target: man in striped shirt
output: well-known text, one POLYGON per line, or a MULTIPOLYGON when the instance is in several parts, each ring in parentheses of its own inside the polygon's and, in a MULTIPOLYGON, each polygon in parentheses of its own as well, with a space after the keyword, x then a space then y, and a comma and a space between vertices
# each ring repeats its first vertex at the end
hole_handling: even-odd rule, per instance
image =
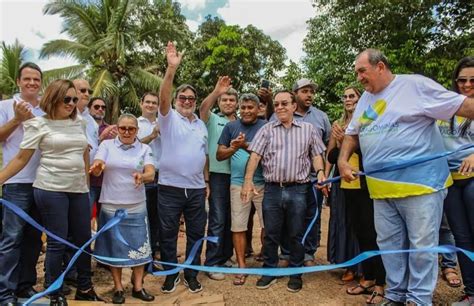
MULTIPOLYGON (((264 267, 278 267, 278 248, 280 244, 282 228, 285 223, 290 249, 290 267, 298 267, 303 265, 304 257, 304 246, 301 242, 305 230, 304 226, 307 208, 307 193, 311 192, 310 173, 313 164, 319 182, 325 180, 322 153, 325 147, 314 127, 308 123, 295 120, 293 114, 297 107, 294 94, 289 91, 280 91, 274 95, 274 104, 277 120, 267 124, 260 129, 248 150, 252 152, 247 166, 244 183, 241 194, 242 200, 246 201, 255 190, 252 179, 259 162, 262 162, 263 172, 265 183, 265 194, 263 202, 263 215, 266 234, 264 238, 263 254, 264 258, 264 267)), ((291 276, 286 288, 291 292, 299 292, 302 287, 301 274, 291 276)), ((257 289, 266 289, 276 282, 276 277, 268 276, 262 276, 257 282, 257 289)))

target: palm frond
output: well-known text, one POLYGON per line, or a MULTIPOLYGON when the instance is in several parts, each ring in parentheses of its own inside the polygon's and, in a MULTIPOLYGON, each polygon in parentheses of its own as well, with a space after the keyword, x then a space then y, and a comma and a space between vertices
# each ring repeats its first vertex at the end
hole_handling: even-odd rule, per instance
POLYGON ((134 85, 145 91, 158 91, 162 81, 162 78, 148 71, 143 68, 134 68, 130 70, 129 78, 134 85))
POLYGON ((64 56, 72 56, 80 61, 84 59, 88 59, 93 54, 93 50, 88 46, 78 42, 62 39, 54 40, 48 42, 44 44, 40 52, 40 58, 46 58, 53 55, 64 56))
POLYGON ((92 84, 93 91, 93 95, 108 98, 119 94, 119 89, 116 85, 113 77, 111 73, 106 69, 101 70, 96 72, 92 74, 92 80, 94 80, 92 84))
POLYGON ((9 96, 16 92, 17 88, 16 81, 18 77, 18 72, 21 65, 26 55, 27 51, 24 46, 20 44, 18 40, 16 40, 12 45, 8 45, 4 42, 2 42, 1 49, 2 53, 0 71, 0 94, 8 95, 9 96))
POLYGON ((43 72, 42 91, 49 85, 49 83, 57 79, 67 79, 71 80, 85 76, 84 75, 84 71, 87 65, 74 65, 70 66, 46 71, 43 72))

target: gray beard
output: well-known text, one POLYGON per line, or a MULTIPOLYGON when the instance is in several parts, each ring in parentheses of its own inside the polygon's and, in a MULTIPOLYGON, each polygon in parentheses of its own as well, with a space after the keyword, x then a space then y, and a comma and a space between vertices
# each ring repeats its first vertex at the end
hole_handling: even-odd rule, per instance
POLYGON ((105 116, 95 115, 90 115, 96 120, 103 120, 105 116))

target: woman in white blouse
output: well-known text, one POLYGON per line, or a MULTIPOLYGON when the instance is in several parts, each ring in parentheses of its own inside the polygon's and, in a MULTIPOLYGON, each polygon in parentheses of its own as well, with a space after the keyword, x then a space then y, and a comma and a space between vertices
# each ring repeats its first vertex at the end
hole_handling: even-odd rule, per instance
POLYGON ((98 176, 104 172, 101 194, 99 200, 102 204, 99 219, 99 227, 101 227, 113 217, 119 209, 126 210, 127 215, 117 226, 120 233, 124 238, 127 244, 120 241, 116 236, 116 230, 107 231, 97 239, 94 254, 102 256, 99 261, 110 266, 114 282, 115 290, 113 297, 113 304, 121 304, 125 302, 124 291, 121 280, 123 267, 133 267, 132 279, 133 285, 132 296, 145 301, 154 301, 154 296, 147 293, 143 287, 144 266, 152 260, 144 183, 153 182, 155 174, 153 155, 150 147, 140 142, 137 137, 138 123, 137 119, 131 114, 124 114, 119 119, 117 125, 118 135, 115 139, 105 140, 100 145, 90 170, 93 175, 98 176), (105 261, 103 257, 113 257, 129 260, 122 262, 105 261))
MULTIPOLYGON (((41 214, 42 221, 46 229, 63 238, 72 237, 74 243, 79 247, 89 240, 91 236, 90 223, 90 207, 88 201, 88 189, 87 179, 89 155, 88 146, 85 134, 86 122, 77 116, 76 104, 78 100, 74 84, 68 80, 56 80, 46 88, 45 93, 40 102, 40 107, 47 115, 40 117, 36 117, 24 122, 24 137, 18 154, 0 173, 0 183, 3 184, 6 180, 20 171, 28 162, 36 150, 41 150, 41 157, 35 180, 33 184, 35 201, 41 214)), ((75 300, 102 301, 96 294, 92 286, 91 277, 91 259, 89 255, 81 254, 76 263, 78 275, 77 279, 78 287, 75 300)), ((46 284, 49 285, 62 274, 62 260, 65 249, 65 245, 48 236, 45 267, 46 267, 46 284)), ((50 294, 50 305, 68 305, 60 289, 50 294)), ((90 252, 90 247, 85 250, 90 252)))

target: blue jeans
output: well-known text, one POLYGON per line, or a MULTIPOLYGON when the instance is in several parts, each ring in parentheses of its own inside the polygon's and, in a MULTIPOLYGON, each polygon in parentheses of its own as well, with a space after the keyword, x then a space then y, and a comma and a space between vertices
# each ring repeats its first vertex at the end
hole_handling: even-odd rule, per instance
POLYGON ((212 173, 211 171, 209 178, 210 193, 209 200, 208 228, 207 235, 210 236, 216 236, 219 238, 218 243, 211 243, 207 242, 205 266, 222 265, 233 256, 233 248, 231 226, 230 188, 230 174, 212 173))
MULTIPOLYGON (((393 199, 374 200, 374 217, 378 243, 380 250, 418 249, 438 246, 439 232, 443 211, 443 202, 448 190, 442 190, 437 192, 425 195, 393 199)), ((404 303, 410 301, 420 304, 432 304, 432 294, 436 285, 438 273, 437 254, 424 252, 422 253, 404 253, 381 255, 386 271, 386 283, 385 296, 391 300, 404 303)))
MULTIPOLYGON (((449 188, 444 207, 447 218, 455 240, 456 246, 470 251, 474 251, 474 179, 455 181, 454 185, 449 188)), ((474 296, 474 262, 464 255, 464 253, 458 252, 458 258, 463 281, 465 287, 464 291, 469 296, 474 296)))
MULTIPOLYGON (((316 207, 318 210, 318 215, 315 223, 308 234, 304 244, 305 252, 304 261, 311 261, 315 259, 315 255, 316 251, 320 244, 321 234, 321 219, 322 209, 323 195, 320 190, 316 190, 317 202, 313 190, 309 189, 307 196, 307 201, 308 205, 305 220, 305 231, 312 221, 314 217, 316 212, 316 207)), ((289 250, 288 243, 285 230, 283 230, 282 236, 281 253, 280 259, 289 260, 289 250)))
POLYGON ((150 243, 152 251, 152 257, 159 249, 159 227, 158 204, 158 185, 154 182, 152 183, 145 184, 146 196, 146 207, 148 216, 150 232, 150 243))
MULTIPOLYGON (((158 185, 159 192, 158 197, 160 228, 160 248, 161 260, 165 262, 177 263, 177 242, 181 215, 184 214, 186 229, 186 258, 188 258, 191 249, 195 242, 204 237, 206 222, 205 199, 206 189, 187 189, 162 185, 158 185)), ((196 277, 199 271, 185 269, 184 274, 186 278, 191 277, 196 277)), ((192 263, 194 265, 200 265, 200 260, 202 249, 201 245, 192 263)), ((166 270, 173 269, 174 267, 166 265, 162 265, 166 270)))
MULTIPOLYGON (((439 232, 439 245, 450 245, 455 246, 454 238, 453 234, 450 228, 445 214, 443 214, 442 220, 439 232)), ((444 253, 440 254, 441 256, 441 260, 440 265, 441 269, 450 268, 456 268, 457 264, 457 257, 455 252, 451 253, 444 253)))
MULTIPOLYGON (((57 192, 34 188, 34 194, 36 202, 40 211, 43 222, 46 229, 65 239, 69 236, 72 238, 72 243, 79 247, 81 246, 91 238, 89 197, 88 193, 79 193, 57 192)), ((48 286, 62 274, 62 267, 63 257, 66 250, 65 245, 48 236, 45 264, 46 271, 45 276, 45 283, 48 286)), ((92 287, 91 278, 91 256, 82 253, 78 258, 75 264, 77 271, 77 279, 78 289, 83 290, 87 290, 92 287)), ((91 252, 90 247, 88 247, 84 250, 91 252)))
POLYGON ((305 250, 304 246, 301 242, 305 229, 305 220, 308 206, 307 201, 307 195, 311 187, 309 183, 305 184, 299 184, 286 187, 281 187, 277 184, 266 183, 263 204, 263 216, 265 228, 265 232, 263 249, 264 267, 271 267, 273 268, 278 266, 278 248, 281 242, 282 231, 285 225, 286 234, 290 253, 289 262, 289 267, 298 267, 303 266, 305 250))
MULTIPOLYGON (((14 292, 23 290, 31 287, 36 284, 36 265, 40 252, 42 244, 41 239, 41 232, 32 227, 14 213, 9 208, 3 208, 2 222, 3 224, 3 230, 0 242, 0 302, 5 302, 14 300, 14 292)), ((19 184, 15 183, 3 185, 3 198, 6 200, 15 204, 26 212, 37 221, 40 219, 37 207, 34 200, 32 184, 19 184)))

